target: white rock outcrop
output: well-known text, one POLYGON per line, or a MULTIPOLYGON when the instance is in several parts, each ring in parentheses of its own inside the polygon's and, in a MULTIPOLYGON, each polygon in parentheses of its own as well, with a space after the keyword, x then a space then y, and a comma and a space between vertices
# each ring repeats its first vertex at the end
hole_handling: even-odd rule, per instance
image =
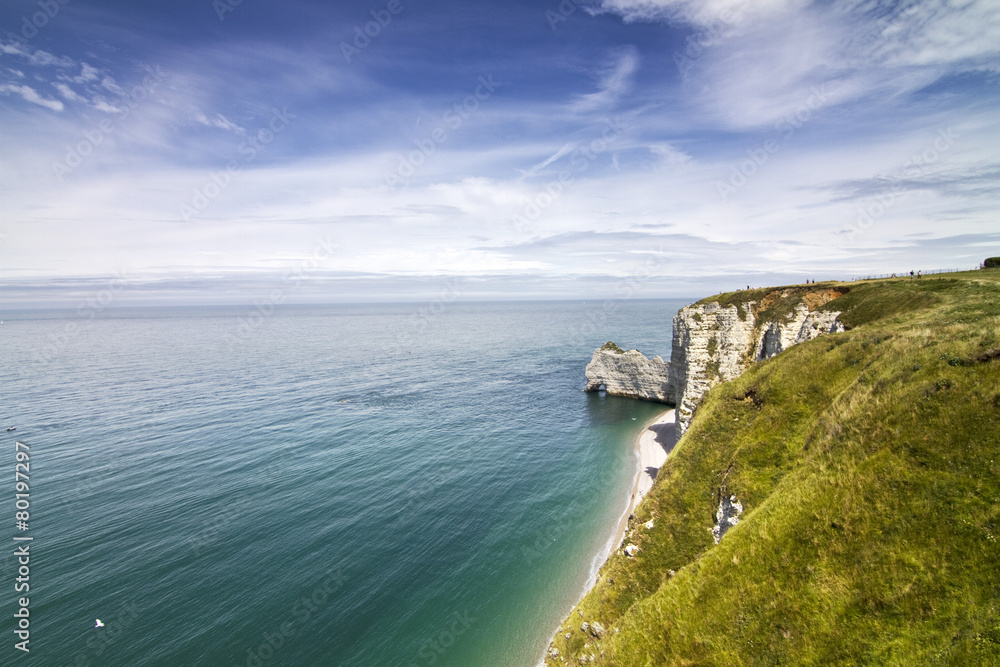
POLYGON ((637 350, 622 351, 613 343, 609 342, 594 352, 592 359, 585 369, 587 384, 585 391, 597 391, 603 388, 610 395, 634 398, 673 404, 675 391, 670 379, 670 365, 657 355, 650 360, 637 350))
POLYGON ((843 324, 838 321, 839 312, 827 311, 816 311, 810 312, 805 304, 799 304, 795 309, 791 320, 786 323, 771 322, 765 331, 759 336, 754 356, 755 360, 765 360, 796 344, 810 340, 825 333, 837 333, 845 330, 843 324))
POLYGON ((740 515, 743 513, 743 506, 735 496, 731 496, 722 498, 716 513, 715 521, 715 525, 712 530, 714 541, 717 545, 726 532, 732 527, 738 524, 740 515))
POLYGON ((840 311, 821 311, 817 308, 842 294, 837 290, 822 289, 797 297, 795 291, 777 289, 764 297, 764 309, 755 300, 724 306, 714 302, 694 304, 681 309, 673 319, 672 357, 668 363, 659 357, 647 358, 636 350, 623 351, 611 341, 596 351, 586 368, 587 392, 604 388, 609 394, 661 402, 677 406, 677 437, 686 431, 704 394, 715 385, 737 378, 753 363, 768 359, 794 345, 827 333, 836 333, 846 330, 839 320, 840 311), (803 298, 788 314, 778 319, 759 320, 758 312, 766 312, 782 299, 803 298))
POLYGON ((737 378, 746 369, 748 351, 752 350, 756 341, 754 313, 751 307, 721 306, 717 303, 686 306, 674 317, 671 368, 671 383, 675 389, 678 436, 686 430, 701 398, 713 385, 737 378))

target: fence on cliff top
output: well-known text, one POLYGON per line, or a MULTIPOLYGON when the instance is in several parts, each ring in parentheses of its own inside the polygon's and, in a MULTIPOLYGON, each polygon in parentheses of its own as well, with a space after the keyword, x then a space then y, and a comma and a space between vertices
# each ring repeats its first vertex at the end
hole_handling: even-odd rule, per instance
MULTIPOLYGON (((910 277, 909 271, 896 273, 860 276, 855 276, 852 280, 871 280, 893 278, 897 278, 901 279, 910 277)), ((981 266, 971 268, 939 269, 920 272, 921 277, 947 273, 964 272, 978 270, 986 270, 981 266)), ((913 278, 917 279, 917 271, 915 268, 913 278)))

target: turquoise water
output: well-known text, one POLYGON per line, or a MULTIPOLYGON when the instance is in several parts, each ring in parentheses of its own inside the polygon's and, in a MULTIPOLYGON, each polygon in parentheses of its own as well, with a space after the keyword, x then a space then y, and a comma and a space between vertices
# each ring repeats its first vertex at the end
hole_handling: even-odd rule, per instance
MULTIPOLYGON (((583 369, 593 349, 609 339, 649 354, 670 355, 671 318, 683 301, 656 300, 609 303, 560 302, 288 307, 250 319, 246 308, 158 308, 94 311, 8 311, 0 328, 2 419, 18 431, 5 434, 6 470, 14 469, 14 439, 31 446, 30 530, 15 531, 12 473, 2 487, 11 554, 14 535, 30 535, 30 655, 16 651, 10 630, 0 650, 0 664, 51 665, 449 665, 534 666, 559 623, 585 587, 624 508, 636 466, 631 443, 643 421, 664 409, 656 404, 583 394, 583 369)), ((4 614, 16 611, 14 558, 0 560, 4 614)))

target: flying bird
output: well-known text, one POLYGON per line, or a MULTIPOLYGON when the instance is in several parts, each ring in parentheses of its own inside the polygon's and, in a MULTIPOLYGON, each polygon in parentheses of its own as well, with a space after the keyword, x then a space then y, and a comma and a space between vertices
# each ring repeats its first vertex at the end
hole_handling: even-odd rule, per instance
POLYGON ((95 629, 104 627, 104 623, 99 619, 96 619, 95 629))

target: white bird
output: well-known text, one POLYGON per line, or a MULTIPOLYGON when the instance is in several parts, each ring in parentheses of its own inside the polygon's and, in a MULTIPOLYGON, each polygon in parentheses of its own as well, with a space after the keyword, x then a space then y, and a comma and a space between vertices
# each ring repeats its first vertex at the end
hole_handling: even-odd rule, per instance
POLYGON ((104 623, 99 619, 96 619, 96 622, 95 629, 104 627, 104 623))

